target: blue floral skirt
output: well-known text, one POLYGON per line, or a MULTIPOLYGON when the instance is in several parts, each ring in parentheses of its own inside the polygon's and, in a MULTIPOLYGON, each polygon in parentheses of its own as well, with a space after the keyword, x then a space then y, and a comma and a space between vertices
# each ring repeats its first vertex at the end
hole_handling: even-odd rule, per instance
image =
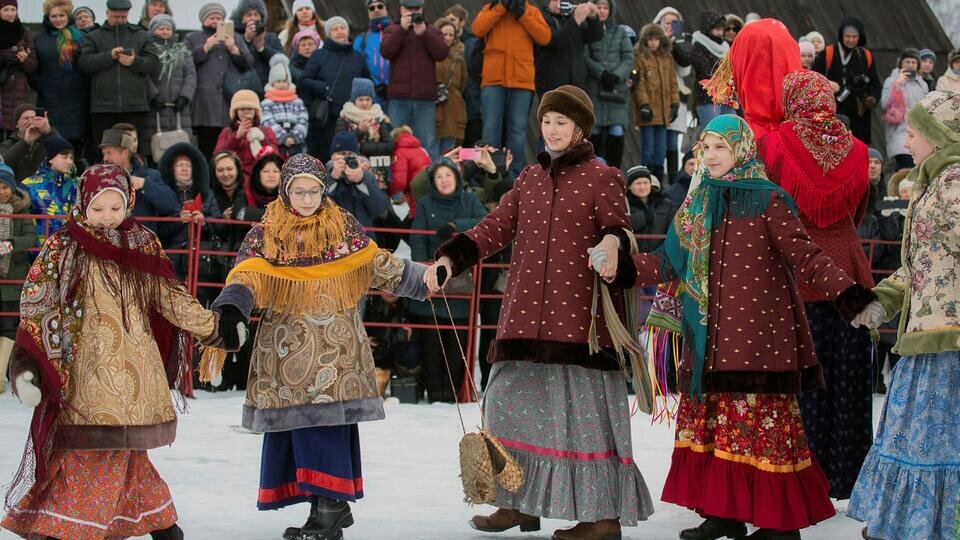
POLYGON ((891 540, 912 538, 954 540, 957 534, 955 514, 960 496, 960 351, 902 357, 893 373, 877 435, 863 465, 850 500, 848 516, 867 523, 869 536, 891 540))

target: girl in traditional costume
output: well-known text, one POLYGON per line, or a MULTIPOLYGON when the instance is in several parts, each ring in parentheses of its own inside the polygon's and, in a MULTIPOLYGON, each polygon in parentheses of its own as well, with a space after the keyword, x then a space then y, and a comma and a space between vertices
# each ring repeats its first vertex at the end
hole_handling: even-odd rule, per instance
POLYGON ((928 94, 907 113, 907 146, 918 164, 907 177, 914 183, 905 220, 901 268, 873 288, 879 298, 853 322, 873 328, 901 313, 894 353, 902 355, 893 371, 877 435, 863 465, 849 501, 848 516, 867 523, 863 538, 887 540, 914 538, 948 540, 956 538, 960 531, 954 517, 960 498, 960 315, 957 309, 960 286, 957 270, 960 256, 960 95, 935 91, 928 94))
MULTIPOLYGON (((428 293, 422 279, 425 265, 396 258, 370 240, 356 219, 327 196, 327 175, 321 162, 305 153, 291 157, 282 167, 278 199, 268 204, 261 222, 252 227, 238 251, 236 265, 227 277, 226 286, 211 308, 221 313, 223 346, 234 351, 241 345, 235 324, 248 321, 254 307, 262 313, 252 352, 242 423, 245 428, 264 435, 258 509, 269 510, 309 501, 311 511, 304 526, 287 528, 284 538, 314 540, 342 538, 342 529, 354 523, 349 504, 363 496, 358 422, 384 419, 382 400, 377 387, 372 353, 358 306, 370 287, 421 300, 428 293)), ((204 353, 200 377, 211 379, 220 371, 224 355, 214 348, 204 353)))
POLYGON ((627 390, 605 317, 591 315, 595 278, 587 267, 586 249, 600 241, 603 252, 627 257, 630 230, 621 172, 598 161, 587 138, 595 122, 594 104, 581 88, 565 85, 545 94, 537 111, 546 148, 538 157, 538 163, 525 169, 497 207, 476 226, 441 246, 427 276, 432 290, 439 290, 437 271, 442 267, 455 276, 514 242, 513 254, 496 337, 486 358, 493 364, 484 400, 486 425, 524 469, 524 486, 515 493, 498 488, 493 514, 474 516, 469 525, 484 532, 500 532, 517 527, 522 531, 539 531, 541 517, 578 521, 574 527, 555 531, 554 540, 590 539, 607 540, 621 539, 621 526, 633 526, 654 512, 649 492, 632 456, 627 390), (591 350, 591 327, 595 329, 600 351, 591 350))
POLYGON ((20 401, 35 408, 24 461, 7 496, 8 512, 2 526, 26 538, 101 539, 149 535, 154 539, 183 539, 170 492, 149 459, 146 450, 173 443, 177 422, 170 391, 189 375, 189 333, 201 339, 215 336, 215 315, 201 306, 179 282, 155 234, 131 218, 135 192, 124 169, 110 165, 95 165, 82 175, 79 195, 66 226, 50 236, 26 277, 21 298, 21 319, 9 372, 20 401))
MULTIPOLYGON (((874 298, 870 291, 852 281, 803 231, 792 197, 767 179, 763 166, 757 159, 754 135, 744 119, 724 114, 709 123, 702 134, 697 149, 702 181, 685 199, 662 246, 653 253, 636 255, 620 262, 614 284, 643 286, 681 279, 683 355, 680 365, 680 402, 674 452, 662 499, 697 511, 707 519, 701 526, 681 531, 681 538, 692 540, 746 537, 746 522, 759 527, 750 539, 799 539, 799 530, 833 516, 828 481, 807 447, 796 396, 801 391, 823 386, 822 369, 816 358, 794 274, 812 284, 834 301, 849 320, 874 298)), ((597 268, 606 261, 603 250, 592 250, 592 265, 597 268)))

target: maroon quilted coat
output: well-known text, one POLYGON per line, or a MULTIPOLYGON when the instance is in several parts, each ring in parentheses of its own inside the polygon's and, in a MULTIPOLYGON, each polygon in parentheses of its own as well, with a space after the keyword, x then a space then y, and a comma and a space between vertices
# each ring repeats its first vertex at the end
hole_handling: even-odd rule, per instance
MULTIPOLYGON (((522 360, 536 362, 575 364, 597 369, 619 369, 615 356, 603 354, 590 355, 587 347, 594 279, 594 272, 588 268, 587 249, 599 243, 605 233, 623 235, 622 245, 627 245, 625 234, 630 230, 625 201, 623 177, 618 169, 604 165, 596 159, 591 143, 583 142, 552 162, 545 152, 538 156, 539 164, 525 168, 510 191, 503 198, 499 206, 471 230, 456 236, 438 250, 437 257, 445 255, 452 258, 454 275, 514 243, 504 299, 500 314, 496 340, 491 346, 488 361, 522 360)), ((611 341, 601 314, 598 318, 598 336, 601 347, 611 347, 611 341)))
POLYGON ((424 99, 433 101, 437 98, 436 87, 435 64, 447 58, 449 51, 439 30, 427 23, 426 30, 420 37, 412 29, 404 30, 398 21, 383 30, 380 46, 380 54, 390 62, 390 80, 388 98, 424 99))
POLYGON ((5 78, 0 83, 0 105, 2 105, 0 128, 10 131, 16 130, 16 122, 13 116, 14 111, 18 105, 28 102, 28 75, 37 70, 37 59, 33 44, 34 38, 30 30, 23 28, 23 36, 15 45, 0 50, 0 74, 5 74, 5 78), (24 62, 20 62, 17 58, 17 52, 24 49, 29 50, 29 54, 24 62))
MULTIPOLYGON (((775 195, 764 214, 755 218, 727 218, 712 232, 711 241, 706 352, 703 383, 704 392, 795 393, 823 386, 822 368, 817 360, 795 274, 814 286, 829 299, 835 299, 855 283, 807 234, 799 219, 788 210, 784 202, 775 195)), ((636 285, 650 285, 675 279, 671 272, 661 273, 670 266, 656 253, 634 255, 633 262, 636 266, 636 285)), ((681 389, 689 388, 693 356, 685 348, 681 363, 681 389)))

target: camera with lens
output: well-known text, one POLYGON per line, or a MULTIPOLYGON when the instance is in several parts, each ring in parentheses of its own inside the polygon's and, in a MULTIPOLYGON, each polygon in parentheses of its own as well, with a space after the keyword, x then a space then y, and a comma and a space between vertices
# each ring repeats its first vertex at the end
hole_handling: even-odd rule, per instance
POLYGON ((870 82, 870 77, 865 74, 859 74, 851 78, 851 86, 857 87, 858 86, 862 87, 869 86, 870 82))
POLYGON ((258 35, 263 33, 266 29, 266 27, 264 23, 260 22, 256 22, 254 26, 255 29, 255 33, 258 35))
POLYGON ((562 16, 568 16, 573 12, 575 7, 572 1, 566 0, 561 0, 559 3, 559 11, 562 16))
POLYGON ((350 155, 345 158, 345 163, 346 167, 351 169, 355 169, 359 167, 359 163, 355 155, 350 155))
POLYGON ((420 12, 414 12, 410 14, 411 19, 411 23, 414 24, 422 24, 424 21, 423 14, 420 12))

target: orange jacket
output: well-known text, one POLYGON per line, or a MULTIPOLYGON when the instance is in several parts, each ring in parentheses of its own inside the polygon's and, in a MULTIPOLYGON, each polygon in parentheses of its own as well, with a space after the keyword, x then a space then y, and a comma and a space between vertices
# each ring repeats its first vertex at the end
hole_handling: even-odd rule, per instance
POLYGON ((485 39, 482 86, 499 86, 535 91, 534 51, 533 47, 534 43, 544 47, 550 42, 552 34, 540 10, 528 1, 525 8, 525 13, 519 19, 499 3, 493 6, 486 4, 476 16, 472 25, 473 34, 478 38, 485 39))

